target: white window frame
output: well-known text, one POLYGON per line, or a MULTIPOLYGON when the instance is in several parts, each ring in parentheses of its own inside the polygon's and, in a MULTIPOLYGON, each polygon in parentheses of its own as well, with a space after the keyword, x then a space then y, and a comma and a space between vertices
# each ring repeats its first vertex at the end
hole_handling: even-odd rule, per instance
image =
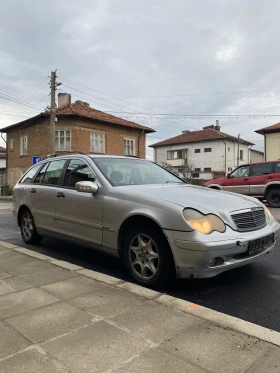
POLYGON ((10 141, 10 150, 14 150, 14 138, 11 138, 10 141))
POLYGON ((133 156, 137 155, 136 154, 135 139, 129 138, 124 138, 124 155, 129 156, 129 155, 133 156), (132 152, 131 149, 131 144, 132 146, 132 152), (127 143, 128 142, 130 143, 127 143))
POLYGON ((58 146, 55 146, 55 150, 58 151, 71 151, 72 145, 72 135, 71 130, 58 129, 56 130, 55 131, 55 141, 57 137, 58 142, 58 146), (66 144, 66 132, 70 132, 70 147, 71 148, 67 149, 66 144), (60 132, 64 132, 64 148, 61 148, 60 145, 60 140, 61 136, 60 132))
POLYGON ((106 154, 106 146, 105 142, 106 138, 104 133, 92 132, 90 134, 90 152, 94 153, 105 154, 106 154), (102 145, 100 148, 100 142, 99 144, 100 136, 102 139, 102 145), (98 144, 96 148, 96 137, 98 144))
POLYGON ((26 135, 21 135, 20 138, 20 155, 22 156, 24 155, 28 155, 28 136, 26 135))

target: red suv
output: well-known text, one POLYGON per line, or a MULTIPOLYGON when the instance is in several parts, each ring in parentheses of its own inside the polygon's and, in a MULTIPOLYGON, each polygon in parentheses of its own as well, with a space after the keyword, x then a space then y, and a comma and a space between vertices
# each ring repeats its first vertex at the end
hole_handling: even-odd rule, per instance
POLYGON ((261 200, 267 200, 270 207, 280 207, 280 161, 276 161, 272 162, 266 162, 242 165, 237 168, 231 173, 227 175, 227 177, 220 178, 206 182, 204 186, 211 188, 238 193, 255 197, 261 200))

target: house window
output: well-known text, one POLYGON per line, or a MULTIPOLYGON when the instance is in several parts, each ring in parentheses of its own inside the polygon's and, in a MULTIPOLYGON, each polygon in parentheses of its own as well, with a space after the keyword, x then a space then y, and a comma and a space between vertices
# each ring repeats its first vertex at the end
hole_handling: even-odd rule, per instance
POLYGON ((243 150, 240 150, 240 160, 243 160, 243 150))
POLYGON ((232 171, 232 167, 228 167, 228 172, 231 172, 232 171))
POLYGON ((134 155, 135 157, 135 140, 133 139, 129 139, 125 138, 124 141, 124 155, 134 155))
POLYGON ((228 152, 230 152, 230 147, 228 147, 228 152))
POLYGON ((71 131, 63 130, 58 130, 60 131, 55 131, 55 149, 58 150, 62 150, 66 151, 71 150, 71 131))
POLYGON ((212 148, 204 148, 204 152, 212 152, 212 148))
POLYGON ((105 153, 105 136, 104 134, 92 133, 90 135, 90 151, 96 153, 105 153))
POLYGON ((211 167, 207 168, 204 168, 204 172, 211 172, 211 167))
POLYGON ((10 150, 14 150, 14 139, 13 137, 10 141, 10 150))
POLYGON ((20 139, 20 155, 27 155, 28 153, 28 136, 21 136, 20 139))
POLYGON ((195 171, 200 172, 201 170, 201 168, 195 168, 195 171))
POLYGON ((200 153, 202 151, 199 149, 195 149, 195 153, 200 153))
POLYGON ((177 150, 173 151, 167 151, 167 158, 168 160, 177 159, 186 159, 187 151, 185 150, 177 150))

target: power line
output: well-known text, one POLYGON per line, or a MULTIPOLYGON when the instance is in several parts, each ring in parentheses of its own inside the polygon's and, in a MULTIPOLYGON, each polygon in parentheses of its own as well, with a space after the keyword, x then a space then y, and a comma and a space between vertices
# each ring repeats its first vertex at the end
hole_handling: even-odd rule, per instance
POLYGON ((122 98, 131 99, 137 99, 142 98, 140 99, 147 98, 162 98, 177 97, 181 97, 200 96, 206 96, 223 95, 242 94, 260 93, 279 92, 280 92, 280 90, 258 90, 254 91, 241 91, 223 92, 203 93, 192 93, 184 94, 164 95, 160 95, 140 96, 126 96, 122 98))

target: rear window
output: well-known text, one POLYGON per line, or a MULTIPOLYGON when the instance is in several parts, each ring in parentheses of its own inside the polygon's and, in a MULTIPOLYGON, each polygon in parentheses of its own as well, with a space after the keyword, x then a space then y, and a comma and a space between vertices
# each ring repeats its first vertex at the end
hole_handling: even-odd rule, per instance
POLYGON ((276 173, 280 173, 280 162, 278 162, 274 164, 275 170, 276 173))
POLYGON ((42 166, 42 164, 38 165, 37 165, 28 171, 21 180, 20 183, 23 184, 27 184, 32 183, 34 177, 38 171, 42 166))
POLYGON ((252 176, 257 176, 264 175, 272 173, 272 163, 261 163, 263 164, 258 164, 252 165, 251 177, 252 176))

